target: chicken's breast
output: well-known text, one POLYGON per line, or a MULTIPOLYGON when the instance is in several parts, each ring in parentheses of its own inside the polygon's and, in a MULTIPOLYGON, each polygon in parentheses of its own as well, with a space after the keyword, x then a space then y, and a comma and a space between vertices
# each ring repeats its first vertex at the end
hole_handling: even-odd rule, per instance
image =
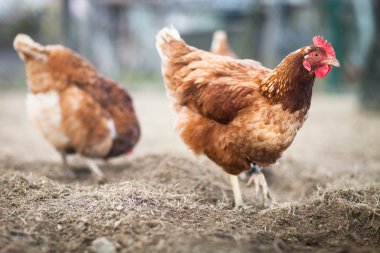
POLYGON ((63 152, 70 147, 70 141, 69 137, 65 133, 62 126, 62 111, 60 101, 60 94, 55 90, 45 92, 37 93, 29 93, 27 96, 26 103, 27 113, 30 119, 35 126, 43 135, 47 141, 53 145, 58 151, 63 152))

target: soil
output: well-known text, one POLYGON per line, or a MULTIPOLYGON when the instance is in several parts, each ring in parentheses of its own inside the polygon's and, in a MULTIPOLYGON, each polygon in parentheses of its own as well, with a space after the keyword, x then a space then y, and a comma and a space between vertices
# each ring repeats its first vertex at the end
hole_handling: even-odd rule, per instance
POLYGON ((173 130, 175 116, 172 112, 163 91, 136 91, 133 95, 142 127, 143 135, 139 144, 131 155, 104 162, 98 162, 109 182, 100 186, 94 177, 77 157, 70 157, 69 162, 77 178, 69 178, 62 169, 60 158, 27 119, 24 102, 25 92, 6 91, 1 93, 0 106, 0 252, 260 252, 380 252, 380 116, 361 112, 353 95, 330 96, 314 95, 309 118, 291 146, 277 164, 264 170, 274 200, 269 207, 262 207, 253 197, 253 188, 241 183, 246 207, 238 209, 233 209, 233 197, 227 174, 204 157, 195 157, 184 145, 173 130))

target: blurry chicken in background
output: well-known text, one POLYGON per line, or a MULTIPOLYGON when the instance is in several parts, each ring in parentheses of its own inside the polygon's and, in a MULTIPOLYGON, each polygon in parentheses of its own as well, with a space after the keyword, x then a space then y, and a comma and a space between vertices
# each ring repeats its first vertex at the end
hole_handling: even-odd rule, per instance
POLYGON ((101 76, 93 66, 80 56, 68 49, 60 45, 43 46, 35 42, 28 35, 18 34, 14 41, 14 47, 25 64, 28 85, 27 108, 28 116, 50 144, 62 155, 63 165, 67 171, 72 174, 68 167, 66 158, 67 154, 80 154, 88 166, 101 180, 105 179, 102 172, 92 159, 96 158, 106 159, 125 154, 131 151, 138 141, 140 136, 140 127, 133 108, 132 99, 124 89, 116 83, 101 76))
POLYGON ((238 58, 236 55, 230 48, 227 35, 225 31, 221 30, 218 30, 214 32, 212 42, 210 51, 215 54, 223 55, 224 56, 228 56, 234 58, 238 58))
POLYGON ((213 54, 187 45, 180 37, 178 31, 173 28, 164 28, 157 35, 156 46, 162 59, 162 72, 168 94, 175 99, 174 108, 180 115, 177 124, 177 130, 185 143, 197 154, 204 154, 230 174, 236 207, 244 204, 241 194, 237 175, 244 171, 252 169, 258 170, 251 175, 255 183, 255 193, 261 195, 265 203, 270 197, 265 178, 256 165, 267 165, 275 163, 282 153, 292 142, 298 130, 303 124, 310 106, 313 85, 315 77, 322 78, 326 76, 334 65, 339 67, 339 63, 335 56, 334 50, 331 45, 321 37, 313 37, 314 44, 300 49, 291 53, 273 70, 264 67, 258 62, 250 60, 240 60, 213 54))

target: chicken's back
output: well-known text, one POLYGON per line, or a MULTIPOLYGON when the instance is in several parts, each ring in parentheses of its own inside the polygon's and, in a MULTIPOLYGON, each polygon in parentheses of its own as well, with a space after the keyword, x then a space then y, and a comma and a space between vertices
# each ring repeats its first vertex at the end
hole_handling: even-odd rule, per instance
POLYGON ((252 60, 238 60, 223 56, 213 54, 187 45, 179 36, 178 32, 173 28, 164 28, 158 33, 156 46, 161 57, 162 72, 167 90, 170 96, 174 97, 177 104, 188 107, 192 110, 212 119, 216 117, 218 121, 227 121, 231 119, 230 112, 232 114, 249 105, 252 96, 258 96, 260 83, 272 70, 263 67, 260 63, 252 60), (229 108, 222 108, 217 105, 226 100, 233 100, 228 103, 229 108), (226 115, 227 119, 224 119, 222 115, 226 115))

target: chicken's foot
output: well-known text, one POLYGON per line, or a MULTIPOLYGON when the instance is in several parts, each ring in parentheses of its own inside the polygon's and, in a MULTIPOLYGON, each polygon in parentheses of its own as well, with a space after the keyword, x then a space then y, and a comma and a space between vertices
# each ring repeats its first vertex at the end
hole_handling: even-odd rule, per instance
POLYGON ((90 169, 97 177, 99 183, 106 183, 107 181, 104 174, 100 169, 93 159, 83 158, 84 161, 90 169))
POLYGON ((246 185, 249 186, 253 183, 254 185, 254 195, 256 200, 260 200, 259 199, 260 196, 261 198, 260 202, 266 207, 266 203, 270 202, 272 200, 266 180, 264 175, 261 170, 257 165, 253 165, 253 167, 248 171, 249 177, 248 181, 246 185))

